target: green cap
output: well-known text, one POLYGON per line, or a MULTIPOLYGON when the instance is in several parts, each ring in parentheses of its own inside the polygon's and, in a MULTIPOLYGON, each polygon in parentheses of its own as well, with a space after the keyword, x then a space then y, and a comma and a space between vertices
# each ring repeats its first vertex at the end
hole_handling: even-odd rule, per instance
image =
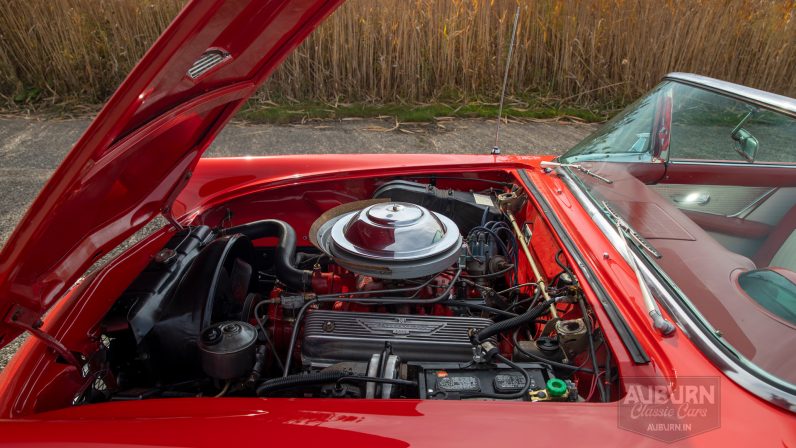
POLYGON ((555 378, 547 380, 546 387, 552 397, 560 397, 567 393, 568 387, 565 381, 555 378))

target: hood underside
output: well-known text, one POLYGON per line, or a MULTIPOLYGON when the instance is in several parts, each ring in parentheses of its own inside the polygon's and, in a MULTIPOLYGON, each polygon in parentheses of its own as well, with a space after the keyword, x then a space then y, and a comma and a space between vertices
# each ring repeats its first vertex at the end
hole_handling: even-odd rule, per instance
POLYGON ((186 183, 199 158, 229 119, 295 47, 340 4, 343 0, 217 0, 189 2, 122 84, 49 180, 0 253, 0 346, 4 346, 23 330, 19 324, 31 325, 97 260, 166 209, 186 183))

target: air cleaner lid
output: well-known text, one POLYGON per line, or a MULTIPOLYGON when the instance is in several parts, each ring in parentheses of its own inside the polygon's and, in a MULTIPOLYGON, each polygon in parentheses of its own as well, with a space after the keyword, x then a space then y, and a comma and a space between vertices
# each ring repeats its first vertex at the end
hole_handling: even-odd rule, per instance
POLYGON ((313 227, 318 229, 316 237, 319 247, 334 258, 337 263, 355 272, 382 278, 415 278, 440 272, 453 264, 458 257, 462 241, 458 228, 452 220, 418 205, 401 202, 373 203, 361 209, 341 214, 313 227))
POLYGON ((332 238, 337 247, 351 254, 378 260, 416 260, 446 251, 457 244, 459 238, 458 229, 451 220, 414 204, 395 202, 381 204, 375 204, 338 221, 332 228, 332 238))

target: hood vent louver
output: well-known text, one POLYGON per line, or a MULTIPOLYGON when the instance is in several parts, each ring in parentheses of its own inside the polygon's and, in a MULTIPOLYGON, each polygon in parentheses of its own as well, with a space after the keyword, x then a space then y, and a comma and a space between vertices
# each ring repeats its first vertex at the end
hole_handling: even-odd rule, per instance
POLYGON ((219 49, 209 49, 198 58, 187 72, 187 76, 193 80, 196 80, 204 75, 213 69, 231 58, 230 53, 219 49))

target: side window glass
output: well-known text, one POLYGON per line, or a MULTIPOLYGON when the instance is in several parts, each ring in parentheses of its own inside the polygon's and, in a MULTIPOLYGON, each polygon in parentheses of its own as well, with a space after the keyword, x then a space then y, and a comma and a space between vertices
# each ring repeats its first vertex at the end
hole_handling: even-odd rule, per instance
POLYGON ((758 140, 759 144, 757 155, 755 159, 755 163, 796 163, 796 120, 790 119, 783 115, 766 110, 762 110, 752 116, 742 127, 749 132, 758 140))
POLYGON ((729 162, 745 164, 752 160, 756 163, 796 163, 796 120, 734 99, 707 91, 682 85, 674 87, 670 147, 670 159, 680 159, 729 162))
POLYGON ((674 87, 670 152, 670 159, 689 159, 742 162, 742 158, 733 148, 734 142, 731 136, 733 130, 749 111, 744 104, 727 97, 682 85, 674 87))

